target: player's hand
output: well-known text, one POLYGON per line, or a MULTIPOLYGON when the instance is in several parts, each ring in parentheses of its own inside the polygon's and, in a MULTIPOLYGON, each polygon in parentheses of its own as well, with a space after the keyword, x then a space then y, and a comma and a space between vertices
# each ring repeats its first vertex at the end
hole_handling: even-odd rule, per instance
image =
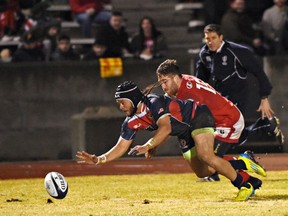
POLYGON ((156 146, 155 148, 148 150, 149 151, 145 153, 145 158, 148 159, 152 158, 155 154, 156 152, 156 146))
POLYGON ((128 155, 134 156, 137 155, 145 154, 149 150, 147 145, 144 145, 140 146, 142 145, 138 145, 130 149, 130 152, 129 150, 128 155))
POLYGON ((274 112, 271 107, 269 102, 268 98, 264 98, 266 99, 261 99, 261 102, 259 108, 258 107, 257 112, 261 112, 262 119, 264 119, 265 116, 269 118, 267 119, 271 119, 273 117, 274 113, 274 112))
POLYGON ((76 156, 79 160, 76 162, 79 163, 96 164, 97 164, 98 160, 96 155, 94 153, 93 155, 88 153, 84 151, 78 151, 76 154, 76 156))

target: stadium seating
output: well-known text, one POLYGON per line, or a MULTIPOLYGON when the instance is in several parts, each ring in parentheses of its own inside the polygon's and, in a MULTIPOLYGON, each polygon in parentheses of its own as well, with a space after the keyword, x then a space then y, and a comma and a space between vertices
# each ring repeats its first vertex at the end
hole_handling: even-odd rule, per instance
MULTIPOLYGON (((111 4, 106 6, 106 10, 118 10, 123 12, 126 22, 126 28, 129 34, 131 35, 138 30, 140 19, 144 16, 150 16, 154 19, 158 29, 163 32, 167 39, 169 47, 169 52, 171 55, 186 54, 189 48, 198 48, 201 44, 201 39, 202 35, 201 31, 190 31, 204 24, 203 20, 196 20, 196 17, 201 17, 199 14, 203 5, 202 3, 186 3, 178 4, 178 0, 171 0, 167 1, 161 0, 150 0, 144 2, 140 0, 113 0, 111 4), (191 26, 193 22, 197 25, 191 26)), ((46 10, 52 15, 58 14, 62 14, 63 21, 62 24, 62 31, 70 35, 72 39, 72 44, 79 46, 81 45, 87 45, 91 44, 92 39, 85 39, 81 38, 79 24, 71 19, 70 6, 56 3, 46 10)))

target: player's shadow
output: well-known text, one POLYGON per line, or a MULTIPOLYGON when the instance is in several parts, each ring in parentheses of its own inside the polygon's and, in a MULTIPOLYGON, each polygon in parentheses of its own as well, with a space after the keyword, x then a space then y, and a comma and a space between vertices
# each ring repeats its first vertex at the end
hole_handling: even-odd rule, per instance
POLYGON ((268 182, 285 182, 288 180, 286 179, 282 178, 284 179, 270 179, 266 181, 268 182))
POLYGON ((270 195, 258 196, 254 198, 250 199, 253 200, 257 201, 264 200, 288 200, 288 194, 285 195, 281 194, 283 195, 278 194, 280 195, 270 195))

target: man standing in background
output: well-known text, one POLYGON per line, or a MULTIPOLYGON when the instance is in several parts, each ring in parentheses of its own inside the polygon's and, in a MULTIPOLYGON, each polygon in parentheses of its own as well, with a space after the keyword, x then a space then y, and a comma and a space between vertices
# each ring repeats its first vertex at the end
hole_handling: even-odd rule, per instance
POLYGON ((261 101, 257 111, 261 113, 262 121, 270 121, 271 126, 266 128, 268 133, 276 136, 280 143, 284 144, 284 137, 278 126, 279 120, 274 116, 274 112, 271 107, 268 97, 271 94, 272 86, 268 78, 254 54, 251 50, 244 46, 231 42, 229 42, 223 39, 223 35, 219 25, 213 24, 209 24, 204 28, 205 44, 200 51, 199 55, 199 59, 196 64, 196 76, 206 82, 207 82, 225 97, 232 101, 243 113, 244 108, 246 103, 247 93, 246 94, 248 73, 253 74, 257 79, 259 86, 259 94, 261 101))

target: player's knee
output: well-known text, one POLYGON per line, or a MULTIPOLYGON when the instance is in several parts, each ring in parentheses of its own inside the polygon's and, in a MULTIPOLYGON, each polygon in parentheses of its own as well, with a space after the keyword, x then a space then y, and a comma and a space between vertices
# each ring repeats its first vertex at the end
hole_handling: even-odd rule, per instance
POLYGON ((211 157, 213 156, 206 154, 198 154, 198 156, 199 160, 205 163, 205 164, 209 164, 211 160, 211 157))
POLYGON ((213 167, 211 168, 216 169, 216 166, 218 157, 215 155, 204 155, 206 156, 202 156, 204 157, 199 160, 201 160, 210 167, 213 167))

